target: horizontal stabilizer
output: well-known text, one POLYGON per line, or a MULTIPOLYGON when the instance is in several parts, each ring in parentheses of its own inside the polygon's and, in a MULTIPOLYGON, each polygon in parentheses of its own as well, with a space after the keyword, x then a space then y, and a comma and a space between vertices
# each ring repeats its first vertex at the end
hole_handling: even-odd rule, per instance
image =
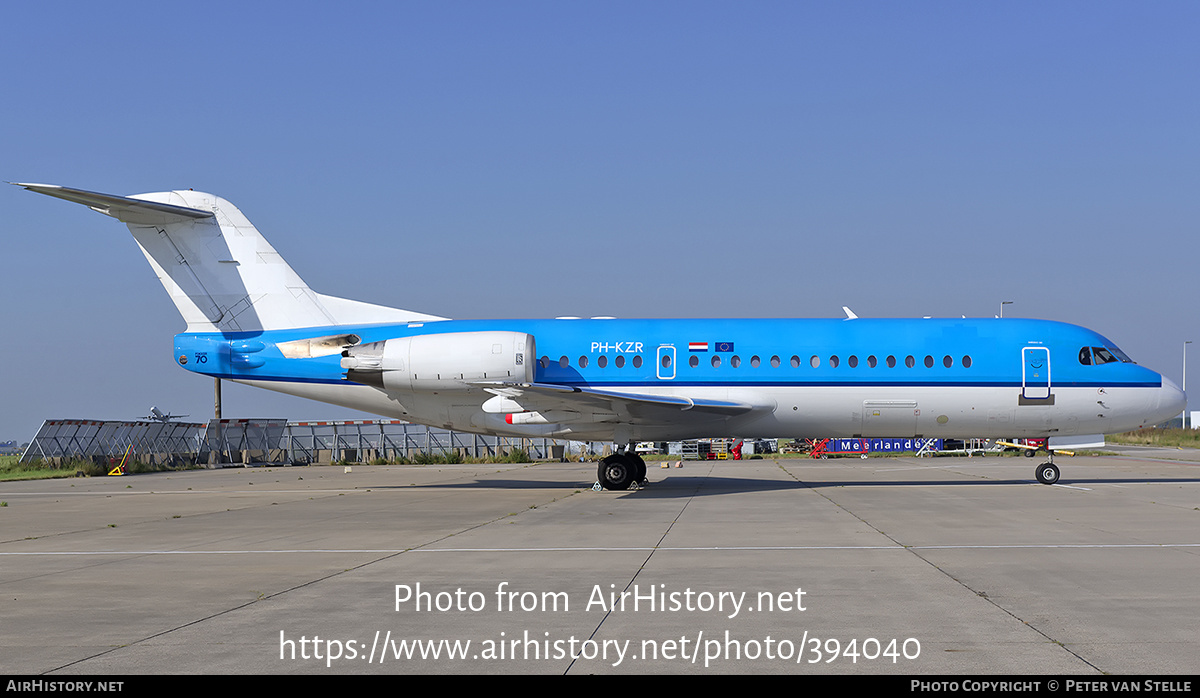
POLYGON ((111 195, 55 185, 24 183, 10 183, 31 191, 85 205, 100 213, 110 216, 128 224, 141 225, 163 225, 175 222, 184 222, 213 217, 213 213, 209 211, 127 197, 111 195))
MULTIPOLYGON (((140 194, 124 197, 48 184, 11 183, 34 192, 80 204, 125 223, 188 326, 188 332, 231 332, 339 325, 436 321, 439 317, 319 294, 313 291, 236 207, 220 197, 190 189, 140 194)), ((312 352, 312 347, 297 347, 296 352, 312 352)))

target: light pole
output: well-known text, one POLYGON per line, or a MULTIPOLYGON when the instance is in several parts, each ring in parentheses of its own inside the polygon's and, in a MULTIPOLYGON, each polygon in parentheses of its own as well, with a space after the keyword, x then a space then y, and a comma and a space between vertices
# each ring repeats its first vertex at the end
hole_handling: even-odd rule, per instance
POLYGON ((1001 301, 999 311, 1000 309, 999 315, 1000 319, 1004 317, 1004 306, 1006 305, 1013 304, 1013 301, 1001 301))
MULTIPOLYGON (((1187 345, 1193 343, 1191 340, 1183 342, 1183 365, 1182 388, 1186 396, 1186 367, 1187 345)), ((1181 416, 1181 425, 1185 430, 1187 427, 1187 403, 1185 402, 1183 414, 1181 416)), ((1194 423, 1192 426, 1195 427, 1194 423)))

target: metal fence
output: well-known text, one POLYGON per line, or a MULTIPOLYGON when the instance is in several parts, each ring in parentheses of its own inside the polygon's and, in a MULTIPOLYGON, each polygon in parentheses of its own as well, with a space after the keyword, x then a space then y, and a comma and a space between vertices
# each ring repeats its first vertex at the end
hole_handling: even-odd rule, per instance
POLYGON ((126 452, 144 462, 161 463, 181 459, 204 463, 298 463, 369 462, 376 460, 412 459, 422 454, 486 458, 503 456, 518 448, 532 459, 555 459, 583 454, 593 455, 610 453, 611 444, 575 442, 545 438, 518 438, 478 435, 393 420, 308 421, 292 422, 282 419, 228 419, 199 423, 140 421, 46 420, 22 455, 21 461, 70 458, 97 459, 121 458, 126 452))
POLYGON ((414 457, 418 454, 445 455, 453 454, 473 458, 500 457, 515 449, 523 450, 532 459, 558 458, 582 450, 587 451, 590 445, 545 438, 523 438, 488 436, 424 426, 397 420, 355 420, 339 421, 288 422, 279 447, 288 453, 292 462, 331 462, 338 461, 369 462, 377 459, 388 460, 414 457))
POLYGON ((206 425, 197 423, 137 421, 46 420, 21 457, 20 462, 60 458, 120 458, 126 453, 156 462, 173 457, 195 456, 199 443, 198 438, 206 425))

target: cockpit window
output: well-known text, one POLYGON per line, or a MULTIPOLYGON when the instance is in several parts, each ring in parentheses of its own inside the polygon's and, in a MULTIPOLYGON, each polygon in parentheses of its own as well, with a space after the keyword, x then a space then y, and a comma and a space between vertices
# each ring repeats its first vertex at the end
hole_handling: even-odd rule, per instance
POLYGON ((1122 362, 1127 363, 1136 363, 1131 359, 1122 351, 1118 348, 1114 346, 1111 346, 1106 348, 1122 362))
POLYGON ((1082 365, 1098 365, 1117 362, 1134 363, 1129 357, 1116 347, 1082 347, 1079 353, 1079 360, 1082 365))

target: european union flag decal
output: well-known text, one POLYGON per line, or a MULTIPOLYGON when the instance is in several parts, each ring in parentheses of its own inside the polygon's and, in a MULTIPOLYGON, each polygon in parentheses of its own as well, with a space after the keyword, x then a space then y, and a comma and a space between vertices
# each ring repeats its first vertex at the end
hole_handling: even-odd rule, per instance
POLYGON ((715 345, 715 352, 734 352, 734 342, 716 342, 715 345))

